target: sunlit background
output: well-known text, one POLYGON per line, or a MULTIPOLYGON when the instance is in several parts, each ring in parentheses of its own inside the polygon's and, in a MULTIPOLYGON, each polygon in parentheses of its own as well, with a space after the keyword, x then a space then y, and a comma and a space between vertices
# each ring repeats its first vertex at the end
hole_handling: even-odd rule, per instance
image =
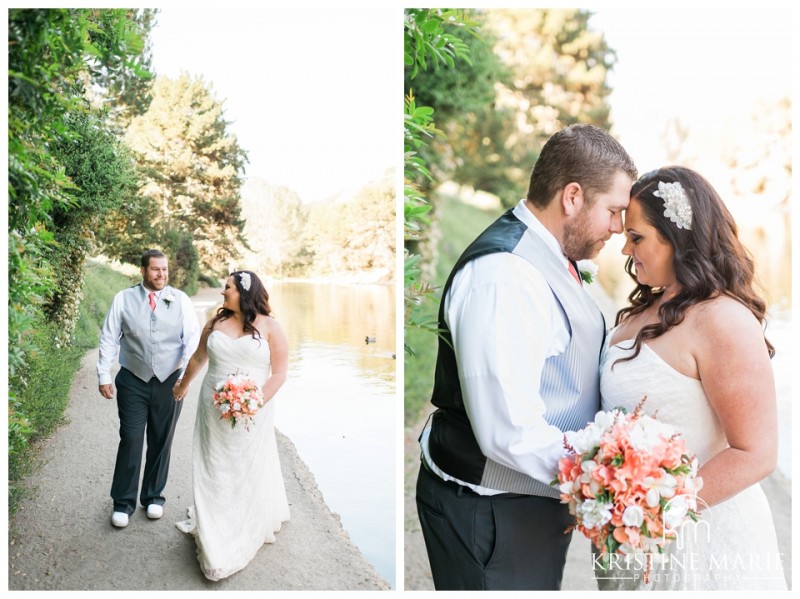
MULTIPOLYGON (((669 164, 687 165, 704 175, 718 191, 739 225, 741 237, 754 255, 760 282, 773 309, 788 310, 791 302, 791 166, 792 20, 790 11, 771 7, 741 8, 735 5, 725 10, 703 8, 598 10, 589 23, 605 34, 619 61, 610 75, 613 131, 633 157, 641 173, 669 164)), ((619 251, 613 245, 605 253, 619 251)))

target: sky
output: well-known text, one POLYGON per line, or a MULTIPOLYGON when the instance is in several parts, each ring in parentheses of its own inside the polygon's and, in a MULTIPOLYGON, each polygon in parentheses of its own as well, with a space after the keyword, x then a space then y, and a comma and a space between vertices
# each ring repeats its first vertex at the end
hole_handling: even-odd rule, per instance
POLYGON ((217 99, 224 101, 225 119, 232 122, 230 128, 250 157, 245 176, 262 178, 273 184, 289 186, 305 201, 323 200, 337 193, 355 190, 365 183, 382 177, 388 168, 399 165, 401 157, 400 122, 402 57, 400 43, 402 10, 389 8, 303 7, 296 8, 240 7, 234 4, 222 9, 203 4, 191 7, 163 6, 152 34, 154 71, 159 75, 178 77, 183 71, 211 83, 217 99))
POLYGON ((690 127, 695 137, 721 143, 748 119, 751 111, 761 103, 792 95, 792 17, 786 3, 764 1, 757 7, 744 7, 739 3, 729 3, 724 9, 717 3, 670 3, 668 8, 595 8, 590 25, 605 33, 607 42, 617 53, 617 64, 608 79, 614 90, 610 97, 614 132, 632 156, 641 173, 663 165, 665 158, 661 134, 668 119, 678 118, 690 127))

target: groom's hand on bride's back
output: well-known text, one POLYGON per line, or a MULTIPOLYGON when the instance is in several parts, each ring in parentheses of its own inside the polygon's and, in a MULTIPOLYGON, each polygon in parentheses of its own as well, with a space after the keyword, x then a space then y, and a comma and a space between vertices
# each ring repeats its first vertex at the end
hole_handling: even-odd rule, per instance
POLYGON ((110 383, 108 384, 103 384, 99 385, 99 391, 102 396, 108 399, 113 399, 114 393, 113 385, 110 383))

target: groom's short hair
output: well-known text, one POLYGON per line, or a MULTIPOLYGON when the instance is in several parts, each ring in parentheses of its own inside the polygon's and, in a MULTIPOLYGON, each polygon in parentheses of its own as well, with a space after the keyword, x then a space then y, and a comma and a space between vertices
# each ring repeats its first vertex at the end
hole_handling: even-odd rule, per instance
POLYGON ((142 254, 141 261, 141 267, 146 269, 149 265, 151 258, 155 257, 158 258, 166 258, 166 255, 161 251, 157 249, 148 249, 142 254))
POLYGON ((546 208, 554 197, 571 182, 577 182, 583 189, 587 204, 592 205, 594 194, 608 191, 612 186, 616 173, 621 170, 635 180, 638 175, 634 163, 622 145, 605 130, 588 124, 575 124, 562 129, 551 136, 545 144, 532 170, 527 198, 531 203, 540 208, 546 208))

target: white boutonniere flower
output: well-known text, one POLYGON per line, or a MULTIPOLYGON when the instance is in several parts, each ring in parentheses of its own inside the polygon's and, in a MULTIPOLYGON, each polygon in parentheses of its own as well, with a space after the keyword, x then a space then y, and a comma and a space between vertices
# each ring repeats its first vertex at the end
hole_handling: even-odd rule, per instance
POLYGON ((594 280, 596 278, 599 268, 597 264, 591 260, 581 260, 577 262, 578 271, 580 277, 586 284, 591 284, 594 280))
POLYGON ((175 295, 170 292, 170 293, 166 295, 167 296, 163 298, 163 301, 167 304, 168 308, 172 302, 176 299, 175 295))

